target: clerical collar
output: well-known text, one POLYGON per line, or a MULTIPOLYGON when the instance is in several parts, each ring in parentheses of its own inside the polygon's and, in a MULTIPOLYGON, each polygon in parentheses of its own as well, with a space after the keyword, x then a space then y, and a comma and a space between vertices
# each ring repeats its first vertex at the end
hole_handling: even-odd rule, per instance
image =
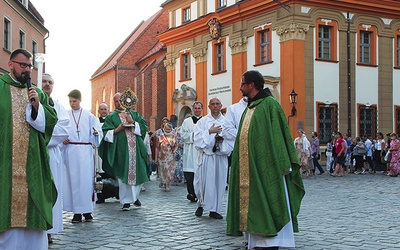
POLYGON ((203 116, 199 116, 197 117, 193 115, 192 118, 193 123, 196 124, 202 117, 203 116))
POLYGON ((105 117, 100 116, 99 119, 100 123, 104 123, 105 121, 105 117))

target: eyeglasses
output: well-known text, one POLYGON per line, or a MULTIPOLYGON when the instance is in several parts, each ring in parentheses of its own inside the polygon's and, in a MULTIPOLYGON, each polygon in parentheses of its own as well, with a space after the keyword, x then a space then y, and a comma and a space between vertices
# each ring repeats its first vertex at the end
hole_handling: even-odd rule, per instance
POLYGON ((29 67, 31 69, 34 67, 32 66, 34 65, 21 62, 13 61, 11 62, 19 64, 21 68, 26 69, 24 68, 29 67))
POLYGON ((253 82, 242 82, 240 83, 242 87, 244 85, 249 85, 253 82))

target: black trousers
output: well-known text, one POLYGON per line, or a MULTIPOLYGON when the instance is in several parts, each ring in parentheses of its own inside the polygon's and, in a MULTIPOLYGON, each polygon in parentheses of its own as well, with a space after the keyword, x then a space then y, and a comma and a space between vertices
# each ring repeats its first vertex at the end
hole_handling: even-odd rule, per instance
MULTIPOLYGON (((312 154, 313 158, 313 162, 314 166, 315 167, 317 167, 320 173, 324 173, 324 171, 318 161, 316 152, 312 154)), ((315 168, 314 169, 313 171, 315 174, 315 168)))
POLYGON ((194 190, 194 184, 193 186, 194 177, 194 173, 192 172, 184 172, 184 176, 186 180, 187 186, 187 188, 188 194, 194 195, 192 196, 196 197, 194 190))

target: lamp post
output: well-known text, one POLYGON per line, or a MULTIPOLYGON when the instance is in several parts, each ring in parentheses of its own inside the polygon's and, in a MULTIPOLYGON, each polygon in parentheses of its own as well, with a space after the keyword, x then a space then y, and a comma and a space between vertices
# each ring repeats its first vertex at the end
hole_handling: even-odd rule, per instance
POLYGON ((296 108, 295 107, 295 106, 297 102, 297 98, 298 94, 294 91, 294 89, 291 90, 293 91, 289 94, 290 102, 292 106, 291 115, 288 117, 292 117, 296 116, 297 112, 296 108))
POLYGON ((42 89, 42 80, 43 68, 43 64, 45 60, 45 54, 41 53, 36 53, 35 56, 35 61, 37 64, 38 72, 37 87, 40 89, 42 89))

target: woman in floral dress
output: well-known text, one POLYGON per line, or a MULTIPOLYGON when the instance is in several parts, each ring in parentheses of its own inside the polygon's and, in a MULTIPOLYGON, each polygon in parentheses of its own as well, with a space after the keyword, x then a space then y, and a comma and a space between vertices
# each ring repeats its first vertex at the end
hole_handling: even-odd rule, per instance
POLYGON ((309 166, 310 148, 310 143, 306 137, 305 136, 302 130, 298 130, 297 133, 298 137, 295 138, 294 143, 297 153, 301 163, 302 173, 308 176, 313 174, 313 172, 309 170, 309 166))
POLYGON ((172 123, 166 123, 163 127, 164 133, 158 137, 158 139, 156 142, 156 162, 158 163, 160 178, 161 179, 160 186, 161 187, 165 184, 165 189, 168 193, 170 190, 170 183, 174 180, 175 166, 175 153, 177 149, 178 145, 175 133, 172 133, 172 123))
POLYGON ((400 141, 396 133, 391 133, 390 136, 391 140, 390 143, 390 147, 389 151, 391 152, 390 169, 390 171, 389 176, 393 177, 397 177, 400 172, 400 150, 399 152, 400 145, 400 141))

